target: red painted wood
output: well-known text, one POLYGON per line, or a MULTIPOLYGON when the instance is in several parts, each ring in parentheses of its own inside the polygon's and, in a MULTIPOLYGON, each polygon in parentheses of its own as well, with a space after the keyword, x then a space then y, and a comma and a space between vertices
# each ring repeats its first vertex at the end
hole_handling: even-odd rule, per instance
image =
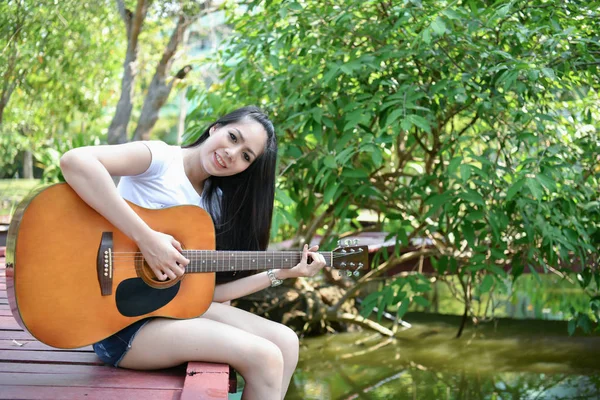
POLYGON ((83 399, 90 400, 103 400, 112 399, 135 400, 180 400, 181 389, 174 390, 138 389, 123 389, 97 388, 93 387, 89 388, 79 388, 75 387, 71 388, 59 387, 28 387, 8 385, 1 388, 0 395, 0 399, 5 400, 79 400, 83 399))
POLYGON ((37 351, 21 350, 17 351, 11 350, 0 350, 0 362, 29 362, 52 363, 90 364, 93 365, 103 365, 102 361, 93 353, 65 351, 37 351))
POLYGON ((0 400, 8 399, 15 400, 25 399, 54 400, 80 399, 93 400, 118 399, 129 400, 177 400, 181 398, 196 399, 227 399, 227 392, 231 383, 235 389, 235 378, 230 383, 229 366, 221 364, 199 363, 189 363, 187 367, 188 375, 184 366, 158 371, 133 371, 105 366, 93 352, 91 346, 69 350, 55 349, 39 342, 17 324, 13 317, 7 300, 4 258, 4 249, 0 247, 0 400), (19 347, 13 340, 24 345, 19 347))
MULTIPOLYGON (((66 351, 66 350, 57 349, 44 344, 36 340, 31 339, 27 340, 10 339, 0 339, 0 350, 34 350, 57 351, 66 351)), ((75 349, 70 349, 67 351, 83 352, 93 352, 92 346, 86 346, 86 347, 75 349)))
POLYGON ((0 329, 5 330, 22 330, 22 329, 15 320, 13 316, 0 316, 0 329))
POLYGON ((213 400, 221 399, 226 400, 228 397, 229 373, 229 366, 221 364, 190 362, 188 365, 183 388, 181 395, 181 400, 204 399, 209 400, 213 400))
POLYGON ((21 331, 11 330, 1 330, 3 328, 0 328, 0 336, 0 340, 35 340, 32 335, 31 335, 27 332, 20 330, 21 331))
POLYGON ((69 387, 125 388, 146 389, 180 389, 183 382, 183 377, 152 375, 141 373, 133 373, 120 369, 122 373, 112 374, 84 373, 52 374, 27 374, 4 372, 0 372, 0 387, 7 385, 20 386, 36 386, 69 387))
POLYGON ((0 372, 8 372, 28 374, 58 374, 81 373, 93 373, 105 375, 122 374, 140 374, 149 377, 150 380, 155 376, 175 376, 181 379, 182 384, 185 377, 185 365, 178 367, 155 371, 136 371, 123 369, 102 365, 85 365, 63 364, 47 364, 19 362, 13 363, 0 363, 0 372))

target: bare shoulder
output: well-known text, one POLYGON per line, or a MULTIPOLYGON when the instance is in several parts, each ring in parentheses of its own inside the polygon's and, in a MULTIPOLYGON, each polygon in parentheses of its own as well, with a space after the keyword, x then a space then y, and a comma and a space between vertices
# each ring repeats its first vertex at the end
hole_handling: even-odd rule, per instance
POLYGON ((75 159, 79 162, 85 162, 97 160, 101 163, 112 176, 124 176, 137 175, 146 171, 150 166, 152 159, 152 155, 150 149, 142 142, 133 142, 117 145, 110 145, 90 146, 73 149, 63 155, 61 163, 71 161, 68 159, 75 159))

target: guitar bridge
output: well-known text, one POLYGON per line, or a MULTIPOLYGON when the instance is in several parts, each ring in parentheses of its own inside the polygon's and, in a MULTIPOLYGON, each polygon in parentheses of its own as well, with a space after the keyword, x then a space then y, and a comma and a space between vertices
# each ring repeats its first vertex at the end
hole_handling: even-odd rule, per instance
POLYGON ((112 295, 113 267, 113 256, 112 252, 113 242, 113 237, 112 232, 103 232, 97 256, 97 273, 102 296, 112 295))

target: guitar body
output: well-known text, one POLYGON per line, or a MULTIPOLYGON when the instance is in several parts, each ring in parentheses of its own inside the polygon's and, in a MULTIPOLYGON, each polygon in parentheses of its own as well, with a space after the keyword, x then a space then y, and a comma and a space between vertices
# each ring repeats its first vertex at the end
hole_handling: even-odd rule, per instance
MULTIPOLYGON (((113 334, 134 322, 147 317, 156 316, 181 319, 197 317, 207 310, 213 300, 215 273, 185 274, 181 280, 169 288, 157 289, 147 285, 139 278, 139 251, 136 244, 89 206, 66 184, 56 184, 33 193, 20 204, 13 217, 8 234, 6 261, 7 293, 12 312, 19 324, 41 342, 57 348, 76 348, 92 344, 113 334), (105 232, 112 232, 112 250, 114 257, 111 273, 112 289, 110 294, 101 294, 97 266, 98 250, 105 232)), ((135 212, 153 229, 174 236, 185 248, 215 250, 214 227, 210 216, 198 206, 179 206, 157 210, 149 210, 130 203, 135 212)))

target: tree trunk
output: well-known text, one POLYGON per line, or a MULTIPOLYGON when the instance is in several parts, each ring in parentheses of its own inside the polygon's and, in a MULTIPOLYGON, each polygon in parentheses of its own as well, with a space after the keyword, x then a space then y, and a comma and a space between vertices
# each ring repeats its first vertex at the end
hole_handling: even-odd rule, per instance
POLYGON ((31 151, 27 150, 25 150, 23 154, 23 179, 33 179, 33 157, 31 151))
POLYGON ((147 11, 150 1, 142 0, 138 0, 135 15, 125 8, 123 0, 117 0, 118 7, 126 26, 128 42, 123 73, 120 98, 118 102, 116 111, 108 131, 108 144, 118 144, 127 142, 127 129, 133 106, 132 100, 134 84, 137 73, 137 63, 138 39, 147 11))
POLYGON ((193 20, 180 16, 177 24, 158 64, 143 105, 142 111, 135 131, 133 136, 133 140, 148 140, 152 128, 158 119, 158 113, 167 100, 169 96, 174 83, 179 80, 184 79, 187 74, 191 69, 189 65, 180 70, 170 82, 167 82, 167 74, 178 46, 182 40, 184 33, 193 20))
POLYGON ((187 106, 186 91, 184 88, 180 93, 180 108, 178 125, 177 134, 177 140, 176 144, 181 146, 184 131, 185 127, 185 120, 187 113, 187 106))

